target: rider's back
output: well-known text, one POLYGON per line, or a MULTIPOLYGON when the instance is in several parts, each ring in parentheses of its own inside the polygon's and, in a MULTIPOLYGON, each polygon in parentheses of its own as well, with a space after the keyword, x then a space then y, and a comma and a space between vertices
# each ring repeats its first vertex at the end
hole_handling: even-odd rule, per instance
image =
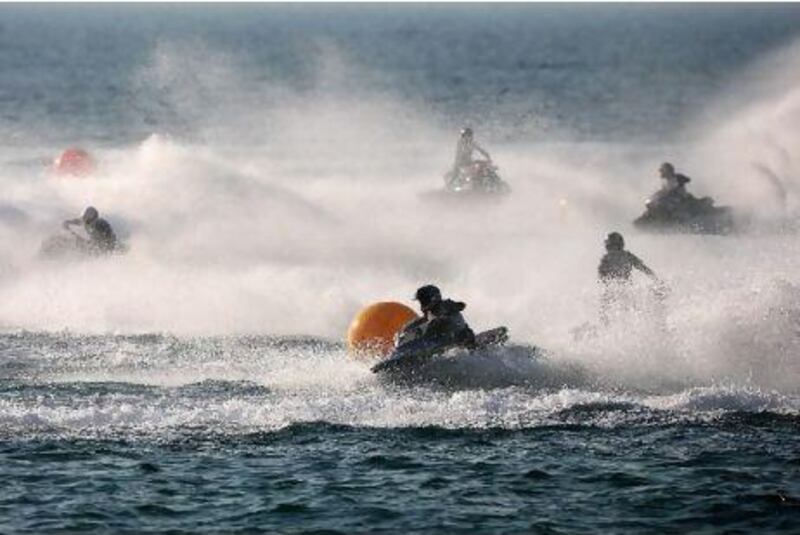
POLYGON ((90 224, 86 224, 86 230, 89 236, 92 246, 100 252, 110 252, 114 250, 117 244, 117 238, 111 226, 105 219, 98 218, 90 224))
POLYGON ((623 282, 630 280, 632 271, 636 263, 640 262, 636 256, 626 250, 613 250, 605 253, 598 267, 598 274, 601 281, 608 282, 614 281, 623 282))
POLYGON ((465 303, 446 299, 436 304, 430 311, 430 318, 425 328, 425 337, 440 338, 460 343, 471 344, 474 340, 474 334, 466 322, 461 312, 466 308, 465 303))
POLYGON ((463 303, 447 299, 439 302, 429 310, 427 316, 410 321, 402 330, 397 343, 402 344, 413 340, 426 339, 434 341, 451 342, 463 345, 471 345, 474 341, 474 334, 461 313, 467 306, 463 303))

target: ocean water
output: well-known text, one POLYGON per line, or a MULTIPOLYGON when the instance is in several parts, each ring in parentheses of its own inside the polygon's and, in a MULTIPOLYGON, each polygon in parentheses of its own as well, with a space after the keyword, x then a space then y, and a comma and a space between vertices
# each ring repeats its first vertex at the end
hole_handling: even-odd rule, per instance
POLYGON ((796 533, 800 514, 800 242, 797 232, 800 201, 800 8, 791 4, 571 4, 24 5, 0 5, 0 503, 0 533, 796 533), (370 363, 350 358, 343 341, 349 321, 362 306, 382 299, 411 303, 415 288, 430 281, 467 305, 466 318, 476 330, 508 325, 512 344, 495 352, 437 359, 424 385, 393 384, 369 373, 370 363), (727 236, 645 235, 630 225, 658 183, 657 168, 666 160, 691 177, 690 190, 730 206, 750 222, 745 233, 727 236), (605 234, 622 231, 628 244, 666 282, 666 299, 653 304, 644 279, 635 284, 638 305, 603 330, 597 328, 600 291, 595 279, 605 234), (457 130, 469 123, 513 189, 503 203, 444 205, 429 200, 452 161, 457 130), (89 204, 97 206, 130 248, 124 257, 57 262, 41 258, 40 244, 89 204), (82 146, 97 158, 97 172, 83 179, 58 176, 51 161, 68 146, 82 146))

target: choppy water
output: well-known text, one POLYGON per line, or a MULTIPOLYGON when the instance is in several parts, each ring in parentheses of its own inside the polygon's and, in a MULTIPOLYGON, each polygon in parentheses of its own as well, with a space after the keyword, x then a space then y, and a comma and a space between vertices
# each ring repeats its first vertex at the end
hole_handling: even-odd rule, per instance
POLYGON ((338 532, 407 531, 661 532, 758 530, 793 532, 800 513, 797 502, 783 501, 797 493, 800 396, 735 385, 684 386, 650 391, 584 385, 543 388, 533 385, 485 389, 400 388, 382 384, 357 364, 346 360, 342 347, 314 340, 278 340, 260 337, 185 340, 158 335, 85 337, 23 333, 3 337, 2 426, 2 530, 7 531, 215 532, 220 531, 338 532))
POLYGON ((800 9, 792 5, 506 5, 32 6, 0 5, 0 409, 0 533, 227 533, 450 533, 794 533, 800 516, 800 260, 797 228, 800 9), (477 330, 508 324, 514 344, 505 351, 435 362, 430 385, 404 386, 383 382, 347 354, 341 339, 352 316, 363 304, 388 299, 409 302, 415 288, 428 281, 468 303, 467 318, 477 330), (656 168, 666 159, 694 178, 690 188, 751 216, 750 232, 730 237, 656 236, 637 233, 629 224, 657 183, 656 168), (593 336, 578 336, 597 320, 596 268, 605 234, 614 228, 666 282, 670 292, 661 309, 652 307, 641 287, 641 310, 593 336), (451 163, 456 129, 471 123, 514 191, 502 205, 445 208, 423 201, 451 163), (41 241, 89 203, 97 205, 131 247, 127 256, 81 262, 45 262, 37 255, 41 241), (54 176, 45 167, 60 150, 73 143, 87 148, 100 160, 97 174, 77 181, 54 176))

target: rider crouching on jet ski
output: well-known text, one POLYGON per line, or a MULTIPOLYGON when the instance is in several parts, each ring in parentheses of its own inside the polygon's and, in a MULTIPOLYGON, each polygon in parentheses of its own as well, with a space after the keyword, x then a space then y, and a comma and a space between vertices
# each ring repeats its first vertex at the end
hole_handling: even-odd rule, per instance
POLYGON ((76 235, 81 241, 82 246, 86 247, 87 251, 93 254, 104 254, 113 252, 117 247, 117 238, 110 224, 104 219, 99 217, 98 211, 94 207, 90 206, 85 209, 82 217, 64 221, 62 226, 66 229, 71 231, 70 226, 82 224, 87 235, 88 239, 83 238, 76 235))
POLYGON ((466 307, 465 303, 442 298, 439 288, 433 285, 426 285, 416 291, 415 300, 419 301, 422 314, 420 318, 414 320, 404 326, 398 336, 397 346, 413 340, 426 339, 433 341, 467 347, 472 347, 475 343, 475 335, 464 319, 461 313, 466 307))
POLYGON ((672 215, 676 215, 681 210, 689 203, 698 200, 686 190, 686 184, 692 180, 683 174, 676 173, 674 167, 671 163, 665 162, 659 167, 659 174, 662 180, 662 188, 655 193, 651 201, 657 206, 667 211, 672 215))
POLYGON ((686 184, 691 181, 689 177, 675 172, 675 168, 669 163, 663 163, 659 170, 664 185, 647 201, 645 212, 633 221, 635 227, 654 230, 671 230, 687 233, 714 234, 729 234, 738 226, 730 207, 714 205, 714 200, 709 197, 696 198, 686 190, 686 184))
POLYGON ((446 175, 447 187, 455 187, 463 178, 471 173, 471 168, 474 162, 473 153, 478 152, 487 160, 491 160, 490 154, 475 141, 472 128, 466 127, 460 131, 460 136, 457 143, 453 169, 446 175))
POLYGON ((691 217, 708 210, 713 207, 714 201, 709 197, 697 198, 686 190, 686 184, 692 180, 688 177, 675 172, 675 168, 671 163, 665 162, 658 169, 663 182, 662 188, 654 195, 648 206, 666 214, 672 219, 679 220, 691 217))

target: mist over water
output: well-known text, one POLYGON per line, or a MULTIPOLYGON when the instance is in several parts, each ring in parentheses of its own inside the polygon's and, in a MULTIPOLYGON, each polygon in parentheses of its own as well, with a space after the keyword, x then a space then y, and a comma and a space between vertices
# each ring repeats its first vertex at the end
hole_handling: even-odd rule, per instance
MULTIPOLYGON (((280 81, 255 79, 243 60, 196 39, 160 40, 145 61, 131 72, 137 99, 146 104, 156 99, 194 132, 190 137, 156 132, 139 142, 91 147, 101 166, 94 176, 75 180, 53 175, 22 150, 7 148, 4 176, 2 297, 0 315, 6 328, 101 333, 167 332, 184 335, 246 334, 305 335, 340 340, 352 315, 363 305, 383 298, 408 302, 417 285, 435 281, 449 294, 469 303, 468 318, 478 329, 506 324, 517 342, 545 346, 557 355, 601 367, 617 378, 660 346, 645 369, 657 376, 673 373, 699 381, 717 377, 753 381, 752 370, 740 362, 771 362, 757 386, 796 389, 793 358, 787 362, 783 345, 793 337, 791 323, 783 333, 770 315, 773 309, 790 310, 796 305, 790 286, 797 271, 796 236, 775 231, 768 223, 791 216, 797 188, 791 126, 796 88, 784 73, 799 54, 793 43, 756 65, 760 90, 743 75, 742 93, 747 105, 737 105, 737 79, 706 106, 737 110, 699 125, 687 121, 661 143, 548 141, 546 131, 524 141, 504 140, 495 125, 481 136, 515 193, 499 204, 446 207, 425 200, 420 194, 441 187, 441 176, 451 163, 455 133, 445 121, 399 95, 362 89, 351 95, 347 90, 371 75, 334 45, 319 45, 312 56, 314 90, 298 92, 280 81), (598 293, 595 275, 605 233, 616 228, 626 234, 629 245, 669 283, 668 334, 619 332, 589 348, 576 347, 570 331, 597 316, 598 293), (695 178, 692 189, 757 218, 752 234, 734 237, 648 236, 633 232, 629 223, 658 184, 655 169, 665 159, 695 178), (62 264, 43 262, 37 255, 40 241, 89 204, 99 207, 132 249, 126 257, 62 264), (729 339, 745 327, 757 338, 744 346, 729 339)), ((40 154, 57 154, 61 146, 46 146, 40 154)))

